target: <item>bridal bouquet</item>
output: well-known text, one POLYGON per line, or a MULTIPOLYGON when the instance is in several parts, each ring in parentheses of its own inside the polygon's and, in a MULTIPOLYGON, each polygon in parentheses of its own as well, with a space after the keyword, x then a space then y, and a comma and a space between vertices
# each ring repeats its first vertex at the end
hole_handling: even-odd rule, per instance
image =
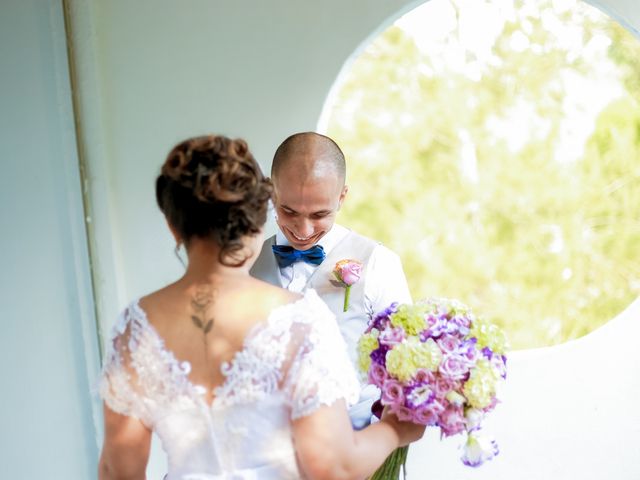
MULTIPOLYGON (((380 405, 386 407, 401 420, 439 428, 442 437, 464 434, 467 438, 462 460, 468 466, 478 466, 498 454, 497 443, 479 433, 484 415, 497 405, 496 390, 506 377, 506 336, 498 327, 481 318, 476 317, 468 307, 456 300, 442 299, 431 299, 413 304, 393 304, 372 318, 367 329, 358 342, 358 361, 361 372, 367 377, 368 381, 381 389, 380 405)), ((371 479, 397 479, 406 459, 408 446, 395 451, 371 479)))

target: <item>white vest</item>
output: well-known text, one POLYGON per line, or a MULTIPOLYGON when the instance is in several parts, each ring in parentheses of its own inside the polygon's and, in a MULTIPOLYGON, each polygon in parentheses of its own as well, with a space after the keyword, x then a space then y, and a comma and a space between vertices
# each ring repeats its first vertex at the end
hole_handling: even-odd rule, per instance
MULTIPOLYGON (((358 340, 366 328, 370 313, 366 311, 364 299, 364 285, 369 261, 372 253, 378 243, 350 231, 327 255, 325 259, 313 273, 306 283, 304 290, 310 288, 314 289, 335 315, 341 332, 347 344, 350 357, 356 366, 356 347, 358 340), (361 279, 351 287, 348 310, 343 312, 344 299, 346 291, 345 287, 337 282, 332 272, 337 262, 346 259, 357 260, 363 264, 361 279)), ((265 241, 260 254, 251 270, 251 275, 259 279, 277 286, 282 287, 278 265, 271 247, 275 244, 275 235, 265 241)))

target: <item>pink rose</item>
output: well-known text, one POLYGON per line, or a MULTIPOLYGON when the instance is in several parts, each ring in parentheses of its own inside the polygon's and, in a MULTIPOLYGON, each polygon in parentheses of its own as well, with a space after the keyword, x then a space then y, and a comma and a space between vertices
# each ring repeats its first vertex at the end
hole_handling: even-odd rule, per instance
POLYGON ((450 405, 440 414, 439 423, 445 436, 451 436, 460 433, 465 430, 465 419, 462 408, 450 405))
POLYGON ((435 377, 434 373, 428 370, 424 369, 418 369, 414 377, 414 381, 418 384, 428 384, 433 385, 435 382, 435 377))
POLYGON ((414 413, 414 419, 416 423, 423 425, 431 426, 436 424, 438 420, 438 417, 443 410, 442 405, 438 401, 434 401, 430 403, 419 407, 418 407, 414 413))
POLYGON ((380 388, 384 384, 388 377, 386 370, 383 366, 375 362, 372 362, 368 375, 369 382, 375 385, 380 388))
POLYGON ((442 351, 442 352, 446 354, 448 353, 452 353, 456 351, 460 345, 460 340, 456 336, 449 334, 443 334, 436 342, 442 351))
POLYGON ((337 262, 333 269, 333 273, 336 279, 346 288, 343 309, 344 312, 348 311, 350 291, 351 286, 359 280, 362 272, 362 263, 356 260, 349 259, 345 259, 337 262))
POLYGON ((341 280, 345 285, 350 286, 356 283, 360 279, 362 271, 362 264, 354 260, 344 260, 336 264, 337 275, 340 282, 341 280))
POLYGON ((435 381, 434 388, 437 398, 444 398, 450 391, 455 389, 457 385, 452 379, 438 375, 435 381))
POLYGON ((386 380, 381 388, 382 392, 382 397, 381 397, 383 404, 387 405, 391 405, 398 406, 404 404, 404 394, 402 385, 397 381, 393 379, 386 380))
POLYGON ((449 354, 444 357, 440 365, 439 370, 442 375, 452 380, 459 380, 464 378, 469 371, 469 365, 467 360, 463 357, 453 354, 449 354))
POLYGON ((414 421, 414 416, 412 410, 404 406, 391 406, 391 412, 397 416, 398 420, 408 422, 414 421))

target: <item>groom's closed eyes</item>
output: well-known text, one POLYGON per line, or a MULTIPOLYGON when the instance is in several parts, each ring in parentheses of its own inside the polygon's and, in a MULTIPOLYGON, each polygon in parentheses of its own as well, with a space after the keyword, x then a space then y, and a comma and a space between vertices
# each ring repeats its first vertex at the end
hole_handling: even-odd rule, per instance
MULTIPOLYGON (((322 210, 320 211, 314 212, 309 215, 310 218, 314 218, 318 219, 323 218, 331 214, 333 212, 329 210, 322 210)), ((296 211, 290 208, 285 206, 281 206, 282 211, 287 215, 293 217, 300 215, 299 212, 296 211)))

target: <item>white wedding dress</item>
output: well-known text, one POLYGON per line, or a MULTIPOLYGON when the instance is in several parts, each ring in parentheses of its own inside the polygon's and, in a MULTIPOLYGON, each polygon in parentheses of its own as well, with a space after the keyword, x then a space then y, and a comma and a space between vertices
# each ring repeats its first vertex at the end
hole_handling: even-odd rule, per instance
POLYGON ((100 394, 110 408, 116 412, 138 418, 149 428, 156 432, 168 457, 168 480, 277 479, 295 479, 303 477, 297 465, 291 434, 291 420, 310 414, 323 405, 329 405, 342 397, 350 404, 358 400, 359 385, 334 316, 314 291, 310 290, 299 301, 274 309, 266 320, 255 326, 244 340, 243 347, 230 362, 221 366, 226 381, 214 391, 213 404, 207 404, 203 395, 205 389, 190 382, 188 362, 179 362, 150 323, 136 300, 121 315, 116 325, 100 383, 100 394))

